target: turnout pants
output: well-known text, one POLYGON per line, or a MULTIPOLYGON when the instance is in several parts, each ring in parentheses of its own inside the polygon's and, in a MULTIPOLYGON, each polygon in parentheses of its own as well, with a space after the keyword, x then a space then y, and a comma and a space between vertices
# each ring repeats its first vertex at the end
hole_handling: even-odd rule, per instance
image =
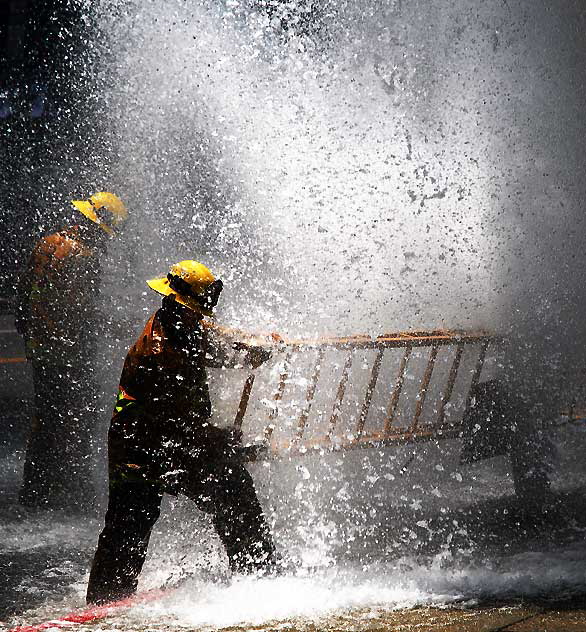
MULTIPOLYGON (((182 493, 194 502, 201 511, 211 513, 214 527, 225 548, 231 569, 235 572, 249 572, 269 570, 275 565, 275 547, 255 491, 252 478, 242 464, 222 464, 193 468, 184 473, 173 486, 172 494, 182 493)), ((124 598, 135 592, 146 555, 151 531, 159 515, 165 484, 159 481, 138 480, 110 475, 109 501, 104 528, 100 536, 90 575, 87 596, 88 603, 103 603, 124 598)))
POLYGON ((72 359, 69 363, 58 363, 54 360, 32 360, 34 390, 34 412, 27 447, 22 486, 19 497, 20 502, 24 505, 55 508, 86 509, 92 507, 95 499, 93 478, 94 460, 92 452, 92 437, 96 423, 95 409, 98 390, 93 379, 92 356, 72 359))

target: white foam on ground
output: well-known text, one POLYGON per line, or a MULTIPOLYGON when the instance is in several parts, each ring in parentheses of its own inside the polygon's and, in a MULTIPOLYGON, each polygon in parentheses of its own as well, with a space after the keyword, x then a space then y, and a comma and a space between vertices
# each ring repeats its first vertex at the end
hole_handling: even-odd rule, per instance
MULTIPOLYGON (((360 567, 341 569, 335 567, 273 578, 237 577, 228 582, 216 582, 194 577, 161 599, 124 610, 90 626, 94 630, 131 629, 217 629, 252 625, 270 629, 293 622, 298 626, 355 610, 387 611, 422 606, 474 605, 482 601, 546 598, 549 594, 561 599, 586 592, 586 542, 547 551, 525 552, 485 564, 458 566, 447 556, 443 555, 423 561, 407 558, 360 567)), ((58 618, 71 608, 80 607, 83 602, 84 582, 76 584, 77 597, 46 604, 26 615, 26 622, 58 618)))
MULTIPOLYGON (((160 627, 210 629, 250 625, 265 626, 276 622, 313 621, 353 610, 390 610, 423 606, 448 606, 458 603, 473 604, 496 600, 527 600, 551 597, 562 599, 586 593, 586 542, 578 542, 569 546, 524 552, 482 561, 456 559, 446 552, 427 558, 404 557, 387 561, 341 568, 334 566, 315 570, 299 569, 293 574, 273 578, 237 576, 231 579, 209 579, 209 573, 201 576, 197 573, 163 598, 125 610, 97 624, 93 629, 156 629, 160 627)), ((75 608, 83 607, 87 575, 75 579, 69 596, 56 601, 50 597, 41 607, 27 613, 21 621, 28 622, 56 618, 75 608)), ((62 523, 50 531, 50 539, 68 539, 74 534, 87 545, 95 526, 91 529, 62 523)), ((163 584, 170 571, 161 559, 161 564, 142 575, 142 589, 163 584)), ((22 548, 33 546, 44 539, 30 529, 22 541, 22 548)), ((34 590, 31 577, 22 590, 34 590)))
POLYGON ((297 619, 314 619, 353 609, 397 609, 425 605, 446 605, 463 602, 472 603, 483 600, 542 598, 547 595, 568 597, 586 590, 586 545, 582 544, 547 552, 528 552, 512 556, 490 566, 479 565, 461 568, 450 566, 444 556, 423 563, 405 558, 388 564, 374 564, 367 567, 342 570, 330 568, 312 574, 271 578, 237 578, 228 585, 204 583, 194 579, 175 592, 157 602, 137 607, 127 616, 130 620, 151 626, 164 622, 170 626, 219 628, 242 625, 262 625, 270 622, 297 619))

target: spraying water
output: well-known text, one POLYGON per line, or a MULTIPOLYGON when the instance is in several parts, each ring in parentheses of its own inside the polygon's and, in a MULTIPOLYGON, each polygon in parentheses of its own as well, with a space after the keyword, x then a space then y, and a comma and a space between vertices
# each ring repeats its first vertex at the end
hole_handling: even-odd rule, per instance
MULTIPOLYGON (((578 110, 583 100, 586 49, 579 39, 585 11, 570 1, 554 9, 530 2, 453 3, 389 1, 312 3, 206 2, 128 3, 103 0, 98 17, 112 52, 107 68, 113 80, 103 125, 114 147, 107 171, 134 210, 137 251, 130 293, 142 294, 144 279, 164 273, 171 263, 186 258, 202 259, 227 282, 217 319, 250 330, 274 330, 293 335, 372 333, 421 328, 482 328, 514 334, 526 353, 507 357, 503 364, 535 401, 542 401, 545 378, 561 400, 561 365, 576 368, 583 359, 584 254, 582 248, 584 184, 578 176, 585 163, 578 141, 586 131, 578 110)), ((564 585, 570 593, 584 590, 583 547, 555 548, 553 530, 520 534, 510 553, 496 545, 518 509, 493 504, 500 495, 512 492, 512 481, 500 462, 486 464, 481 476, 459 469, 456 445, 409 448, 258 468, 254 472, 280 546, 306 574, 270 581, 238 581, 229 586, 192 578, 175 597, 135 617, 176 621, 181 625, 223 626, 299 616, 316 616, 350 607, 406 606, 510 596, 535 598, 564 585), (502 516, 495 530, 485 526, 486 514, 502 516), (228 614, 218 613, 225 601, 239 605, 228 614), (466 503, 480 503, 473 514, 457 508, 466 503), (404 464, 416 461, 406 477, 404 464)), ((157 526, 143 580, 145 587, 217 567, 221 552, 209 546, 209 525, 188 506, 178 502, 157 526), (198 519, 204 528, 200 539, 193 536, 198 519)), ((566 447, 564 472, 581 478, 576 458, 584 439, 577 431, 566 447)), ((119 276, 114 273, 108 287, 120 293, 119 276)), ((72 590, 78 600, 83 592, 82 580, 72 590)))
MULTIPOLYGON (((226 317, 254 327, 270 326, 297 332, 351 333, 426 326, 455 326, 494 322, 502 301, 486 264, 490 259, 490 238, 482 224, 490 208, 491 137, 476 138, 477 118, 471 111, 473 101, 482 97, 482 83, 473 79, 465 93, 445 85, 450 73, 435 78, 428 67, 431 54, 420 44, 425 35, 416 27, 431 9, 404 9, 394 2, 371 6, 368 11, 351 5, 315 7, 316 25, 298 30, 263 12, 208 3, 196 8, 177 3, 165 7, 143 6, 137 20, 133 13, 116 21, 114 39, 129 42, 120 60, 125 89, 114 103, 121 140, 120 178, 135 185, 136 205, 145 216, 145 231, 162 224, 164 261, 193 250, 230 266, 234 277, 226 317), (144 182, 157 183, 147 191, 144 182)), ((453 65, 460 51, 447 47, 444 63, 453 65)))
POLYGON ((584 55, 576 39, 579 34, 562 11, 554 15, 541 8, 494 3, 471 6, 390 2, 294 4, 268 11, 255 3, 203 3, 195 8, 179 1, 162 7, 148 3, 136 12, 122 4, 109 28, 113 43, 125 42, 117 56, 120 81, 113 105, 120 142, 119 178, 134 187, 135 205, 145 217, 145 242, 151 245, 154 226, 163 241, 144 263, 148 267, 157 255, 163 264, 191 251, 229 268, 233 276, 224 319, 300 332, 352 333, 424 327, 482 326, 497 330, 523 319, 518 305, 545 303, 565 302, 580 281, 555 289, 568 267, 581 276, 583 267, 574 261, 552 266, 551 257, 563 245, 578 251, 573 239, 581 234, 581 190, 568 180, 566 164, 572 173, 584 162, 572 140, 580 134, 578 61, 568 55, 584 55), (566 26, 571 39, 564 46, 554 38, 566 26))

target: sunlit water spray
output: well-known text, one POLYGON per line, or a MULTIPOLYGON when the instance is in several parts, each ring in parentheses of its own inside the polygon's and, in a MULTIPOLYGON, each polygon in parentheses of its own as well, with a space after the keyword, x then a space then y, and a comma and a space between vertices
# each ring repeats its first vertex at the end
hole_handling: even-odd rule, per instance
MULTIPOLYGON (((133 210, 138 250, 134 293, 144 292, 143 279, 163 273, 177 260, 191 257, 204 261, 227 282, 217 319, 233 326, 298 334, 340 334, 428 327, 487 327, 498 330, 520 322, 525 335, 554 322, 545 316, 537 328, 526 325, 546 270, 555 271, 545 286, 554 297, 571 293, 579 274, 558 293, 556 282, 569 276, 551 263, 558 240, 551 235, 542 197, 564 209, 563 227, 578 217, 578 192, 556 191, 550 180, 543 197, 534 188, 541 181, 528 165, 537 151, 541 171, 559 159, 558 151, 536 148, 529 123, 516 108, 538 117, 547 110, 540 100, 545 80, 538 78, 534 94, 524 73, 538 73, 543 60, 531 56, 547 39, 547 27, 539 31, 540 12, 501 6, 391 2, 324 4, 316 9, 315 27, 282 27, 276 18, 242 3, 165 3, 102 3, 102 17, 113 48, 116 81, 108 100, 119 156, 111 171, 133 210), (518 30, 531 27, 536 41, 526 45, 518 30), (521 53, 527 65, 516 68, 521 53)), ((457 516, 433 526, 428 515, 449 516, 455 505, 512 494, 512 479, 503 464, 489 464, 479 477, 458 467, 457 446, 410 449, 255 468, 255 477, 281 551, 291 556, 298 574, 272 579, 238 579, 228 585, 204 577, 224 564, 220 548, 209 544, 210 524, 181 502, 159 522, 141 584, 146 588, 194 574, 176 594, 158 606, 139 608, 128 617, 174 620, 180 625, 226 625, 323 614, 349 607, 403 606, 471 599, 538 596, 565 585, 578 592, 585 587, 581 548, 556 551, 551 542, 539 542, 535 555, 502 549, 477 556, 466 529, 482 531, 483 517, 465 527, 457 516), (235 604, 229 614, 222 604, 235 604)), ((551 141, 557 127, 540 124, 539 130, 551 141)), ((575 323, 580 292, 565 323, 575 323)), ((559 117, 571 120, 571 98, 559 117)), ((145 303, 153 307, 159 299, 145 294, 145 303)), ((551 59, 554 68, 561 68, 564 59, 551 59)), ((580 272, 579 256, 570 271, 580 272)), ((120 292, 118 276, 110 284, 120 292)))
MULTIPOLYGON (((123 4, 104 4, 105 21, 118 9, 109 25, 121 83, 111 96, 119 147, 118 179, 132 190, 132 204, 140 215, 141 265, 145 276, 165 271, 169 264, 186 256, 204 260, 227 281, 218 320, 251 329, 269 329, 298 334, 339 334, 427 327, 486 327, 499 331, 519 323, 526 337, 553 323, 549 315, 528 328, 526 314, 533 313, 538 282, 547 276, 547 253, 559 243, 547 234, 543 199, 535 190, 536 176, 528 165, 535 155, 543 167, 552 166, 558 152, 536 148, 531 117, 543 113, 539 95, 547 92, 541 77, 531 85, 524 73, 538 73, 543 61, 536 51, 549 39, 548 27, 540 29, 541 11, 507 6, 384 2, 315 5, 312 20, 296 22, 308 5, 292 5, 285 21, 245 3, 203 3, 196 7, 179 2, 129 9, 123 4), (535 39, 527 45, 516 29, 533 29, 535 39), (523 296, 528 312, 519 315, 519 296, 523 296), (516 112, 519 101, 524 105, 529 121, 516 112), (528 248, 524 242, 528 231, 536 238, 528 248), (527 220, 519 217, 518 208, 529 208, 527 220)), ((317 526, 298 538, 300 554, 327 562, 332 554, 327 545, 317 554, 310 544, 332 511, 339 519, 348 506, 352 521, 369 514, 358 499, 373 502, 368 476, 384 483, 380 498, 396 496, 398 488, 391 478, 410 455, 398 453, 376 462, 378 457, 299 470, 290 507, 283 502, 274 513, 275 524, 284 537, 287 523, 306 519, 317 526), (360 482, 336 488, 336 472, 351 473, 360 482), (331 492, 338 501, 335 510, 326 502, 331 492)), ((575 196, 562 191, 555 203, 569 205, 568 215, 577 217, 575 196)), ((276 505, 291 491, 275 483, 276 505)), ((412 480, 404 496, 411 505, 417 494, 412 480)), ((573 113, 570 105, 560 114, 560 125, 573 113)), ((552 54, 549 63, 558 68, 563 60, 552 54)), ((427 480, 421 490, 441 489, 427 480)), ((333 540, 350 537, 344 529, 333 540)), ((288 479, 282 471, 275 480, 288 479)))
MULTIPOLYGON (((472 77, 467 88, 456 92, 430 72, 431 56, 419 40, 430 34, 409 21, 418 13, 390 2, 367 7, 316 7, 315 23, 304 30, 282 29, 264 13, 210 2, 197 7, 172 2, 163 9, 151 4, 115 19, 113 41, 124 41, 119 58, 122 85, 113 99, 121 150, 118 172, 122 183, 133 188, 133 204, 142 217, 145 272, 165 266, 179 256, 197 256, 216 266, 229 280, 219 318, 256 328, 271 327, 299 333, 324 332, 339 334, 494 322, 498 311, 496 287, 487 268, 490 240, 481 223, 491 207, 487 181, 495 168, 490 157, 491 137, 477 135, 478 119, 469 110, 482 93, 481 82, 472 77)), ((472 60, 462 59, 463 71, 471 78, 470 66, 481 58, 481 49, 472 60)), ((449 50, 440 60, 454 67, 457 50, 449 50)))

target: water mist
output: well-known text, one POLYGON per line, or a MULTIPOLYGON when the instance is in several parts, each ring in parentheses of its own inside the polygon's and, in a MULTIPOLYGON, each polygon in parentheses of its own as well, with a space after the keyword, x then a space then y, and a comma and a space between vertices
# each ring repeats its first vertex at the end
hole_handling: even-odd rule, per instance
MULTIPOLYGON (((574 1, 547 7, 535 2, 408 2, 404 1, 275 3, 270 10, 258 2, 104 2, 100 3, 100 18, 112 50, 108 124, 116 150, 108 172, 133 209, 137 250, 131 291, 151 309, 159 300, 145 291, 144 279, 161 274, 183 257, 202 260, 226 282, 217 320, 233 326, 303 336, 366 333, 428 328, 480 328, 513 337, 514 343, 498 362, 512 385, 537 404, 563 401, 566 369, 575 376, 583 360, 583 224, 582 136, 586 45, 579 39, 585 11, 574 1)), ((329 587, 322 600, 331 599, 341 585, 361 588, 335 604, 452 602, 464 596, 534 595, 556 583, 550 575, 527 586, 515 572, 515 563, 535 574, 548 563, 575 587, 586 583, 574 565, 557 556, 525 559, 522 554, 488 563, 490 553, 477 554, 471 530, 484 528, 481 521, 465 525, 452 507, 512 493, 512 482, 500 463, 484 465, 482 476, 459 468, 457 442, 323 457, 254 468, 254 475, 281 548, 308 576, 283 581, 277 608, 263 613, 264 618, 292 615, 286 592, 297 589, 307 596, 308 611, 321 609, 308 596, 321 580, 329 587)), ((209 522, 181 501, 172 501, 176 512, 166 512, 155 533, 143 585, 158 585, 165 576, 216 566, 222 551, 209 546, 209 522), (193 521, 203 526, 201 539, 193 537, 193 521)), ((190 599, 197 593, 211 604, 205 623, 217 621, 217 602, 234 596, 242 608, 241 620, 250 620, 250 585, 245 581, 212 590, 204 580, 171 607, 181 620, 195 621, 190 599)), ((267 581, 260 590, 265 597, 280 589, 267 581)))

